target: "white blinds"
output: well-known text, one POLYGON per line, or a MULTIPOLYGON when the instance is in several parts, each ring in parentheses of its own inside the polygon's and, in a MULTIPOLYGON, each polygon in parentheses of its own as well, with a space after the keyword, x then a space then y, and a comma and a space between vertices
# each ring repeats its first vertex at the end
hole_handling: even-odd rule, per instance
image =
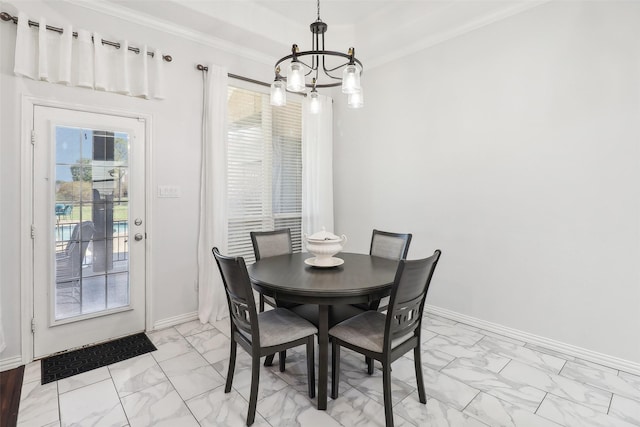
POLYGON ((269 102, 269 95, 241 88, 229 87, 228 96, 228 254, 232 256, 243 256, 247 262, 253 262, 254 258, 249 232, 291 228, 294 252, 301 251, 302 181, 302 147, 301 137, 302 116, 300 103, 289 100, 285 107, 272 107, 269 102))

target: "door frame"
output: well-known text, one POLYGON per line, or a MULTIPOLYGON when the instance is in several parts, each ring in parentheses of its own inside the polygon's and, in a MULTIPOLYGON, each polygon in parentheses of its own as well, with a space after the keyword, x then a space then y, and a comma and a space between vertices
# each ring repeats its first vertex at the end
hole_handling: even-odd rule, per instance
POLYGON ((152 307, 151 303, 153 299, 151 269, 152 261, 151 246, 153 225, 151 221, 152 194, 153 182, 151 155, 152 125, 152 115, 138 112, 51 100, 26 95, 22 95, 20 165, 20 247, 21 330, 21 344, 22 362, 26 364, 34 361, 34 336, 32 332, 32 320, 34 316, 34 242, 31 236, 31 228, 33 220, 33 177, 34 157, 31 133, 34 123, 34 107, 39 106, 64 109, 119 116, 143 121, 145 130, 145 168, 144 179, 145 193, 144 197, 145 209, 146 238, 144 242, 145 246, 145 332, 152 324, 152 307))

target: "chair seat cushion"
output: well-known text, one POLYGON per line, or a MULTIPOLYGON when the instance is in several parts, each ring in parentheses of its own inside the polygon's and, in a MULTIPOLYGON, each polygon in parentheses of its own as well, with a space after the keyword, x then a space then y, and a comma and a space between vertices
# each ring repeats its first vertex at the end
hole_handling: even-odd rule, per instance
MULTIPOLYGON (((260 334, 260 343, 261 347, 268 347, 294 341, 317 333, 317 328, 309 322, 289 310, 285 308, 276 308, 264 312, 258 313, 258 318, 260 334)), ((251 341, 251 338, 245 331, 240 332, 251 341)))
MULTIPOLYGON (((366 311, 335 326, 329 330, 329 335, 356 346, 378 353, 382 353, 386 318, 385 314, 375 311, 366 311)), ((411 338, 414 334, 410 333, 392 341, 391 346, 394 348, 411 338)))

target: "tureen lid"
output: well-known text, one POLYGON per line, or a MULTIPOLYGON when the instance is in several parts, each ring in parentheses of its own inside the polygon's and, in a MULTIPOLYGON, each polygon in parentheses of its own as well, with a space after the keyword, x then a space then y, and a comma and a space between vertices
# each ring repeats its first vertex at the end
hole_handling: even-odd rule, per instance
POLYGON ((341 240, 341 237, 337 236, 334 234, 325 230, 324 226, 321 231, 315 233, 307 237, 307 239, 317 241, 337 240, 341 240))

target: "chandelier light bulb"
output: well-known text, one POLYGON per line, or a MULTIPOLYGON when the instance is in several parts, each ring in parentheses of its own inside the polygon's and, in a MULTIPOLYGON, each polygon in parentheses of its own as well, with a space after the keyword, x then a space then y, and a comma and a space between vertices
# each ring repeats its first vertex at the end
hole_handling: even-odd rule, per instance
POLYGON ((361 88, 359 91, 352 93, 348 94, 347 97, 347 107, 355 109, 364 107, 363 106, 363 93, 361 88))
POLYGON ((270 104, 274 106, 282 106, 286 105, 286 94, 285 85, 282 80, 277 80, 272 83, 270 93, 270 104))
POLYGON ((303 66, 300 62, 292 61, 289 65, 288 69, 287 78, 287 90, 295 92, 302 92, 305 90, 305 86, 304 71, 303 66))
POLYGON ((313 114, 317 114, 321 112, 321 105, 318 92, 314 89, 309 95, 309 103, 310 113, 313 114))
POLYGON ((347 94, 351 94, 356 92, 361 89, 360 80, 360 72, 355 64, 350 64, 345 67, 343 71, 342 86, 342 92, 347 94))

